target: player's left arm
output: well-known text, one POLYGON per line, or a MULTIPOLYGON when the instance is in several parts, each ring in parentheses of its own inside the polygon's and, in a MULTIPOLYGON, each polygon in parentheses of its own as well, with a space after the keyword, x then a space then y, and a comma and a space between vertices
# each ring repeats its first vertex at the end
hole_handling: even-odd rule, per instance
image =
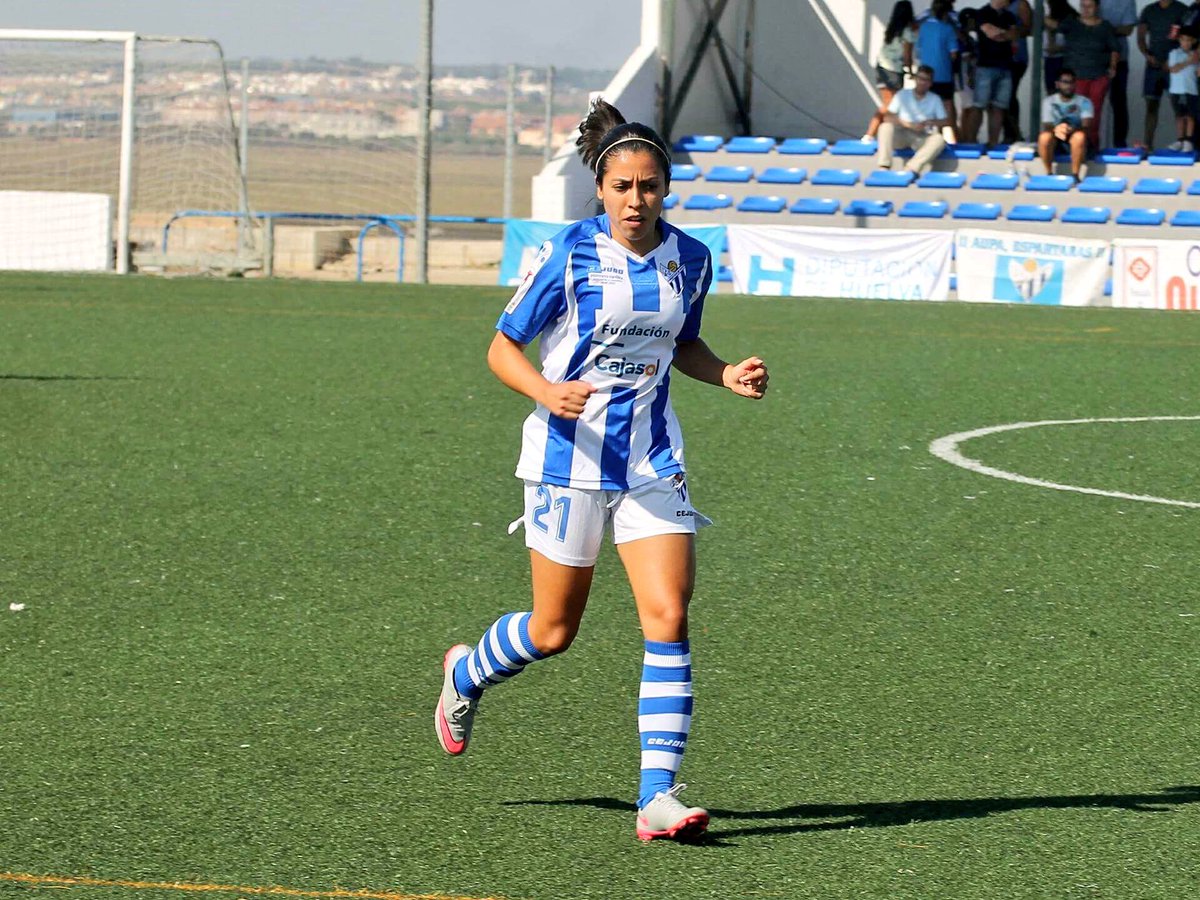
POLYGON ((765 362, 760 357, 750 357, 735 364, 728 363, 713 352, 702 338, 677 342, 673 366, 685 375, 699 381, 727 388, 737 395, 757 400, 763 398, 767 389, 769 377, 765 362))

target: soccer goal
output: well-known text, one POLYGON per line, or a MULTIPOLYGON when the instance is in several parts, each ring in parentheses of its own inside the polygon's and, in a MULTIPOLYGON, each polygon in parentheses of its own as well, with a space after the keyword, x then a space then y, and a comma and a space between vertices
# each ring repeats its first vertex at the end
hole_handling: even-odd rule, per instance
POLYGON ((258 241, 249 206, 226 64, 220 45, 209 39, 151 36, 122 32, 0 29, 0 268, 65 270, 100 269, 124 273, 139 265, 176 265, 196 269, 253 267, 258 241), (162 259, 159 249, 164 226, 182 209, 232 210, 232 217, 188 228, 186 240, 176 236, 172 259, 162 259))

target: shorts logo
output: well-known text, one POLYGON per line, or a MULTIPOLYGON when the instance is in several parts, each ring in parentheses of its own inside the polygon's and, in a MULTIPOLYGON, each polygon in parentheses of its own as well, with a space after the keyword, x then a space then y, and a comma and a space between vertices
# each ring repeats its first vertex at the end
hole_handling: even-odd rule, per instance
POLYGON ((676 473, 671 480, 671 485, 679 497, 680 501, 686 503, 688 502, 688 495, 685 476, 680 473, 676 473))

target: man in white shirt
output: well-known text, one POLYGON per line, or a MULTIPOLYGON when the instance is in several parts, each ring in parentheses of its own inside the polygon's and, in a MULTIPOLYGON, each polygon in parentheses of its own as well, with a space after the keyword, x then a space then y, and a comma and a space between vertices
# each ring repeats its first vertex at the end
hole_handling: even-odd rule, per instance
POLYGON ((914 148, 915 154, 904 168, 918 176, 937 156, 946 145, 940 129, 950 123, 941 99, 930 91, 933 81, 933 69, 923 64, 917 69, 914 88, 901 90, 894 96, 878 132, 878 166, 884 169, 891 169, 895 148, 914 148))
POLYGON ((1076 75, 1072 69, 1064 67, 1057 81, 1057 92, 1043 99, 1041 114, 1041 132, 1038 139, 1038 153, 1048 174, 1052 173, 1055 154, 1062 148, 1071 154, 1071 172, 1077 183, 1082 179, 1083 166, 1087 151, 1087 132, 1094 117, 1094 108, 1090 99, 1075 93, 1076 75))

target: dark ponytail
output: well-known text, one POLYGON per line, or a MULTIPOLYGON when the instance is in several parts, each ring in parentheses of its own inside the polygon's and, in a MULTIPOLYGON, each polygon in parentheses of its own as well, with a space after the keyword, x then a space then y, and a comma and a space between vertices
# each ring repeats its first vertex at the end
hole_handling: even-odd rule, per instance
POLYGON ((618 144, 636 143, 648 145, 652 152, 660 158, 668 188, 670 176, 670 153, 664 140, 651 128, 640 123, 628 123, 619 111, 601 98, 597 98, 591 106, 588 114, 579 124, 580 135, 576 142, 577 150, 584 164, 594 172, 597 184, 602 182, 608 152, 618 144))

